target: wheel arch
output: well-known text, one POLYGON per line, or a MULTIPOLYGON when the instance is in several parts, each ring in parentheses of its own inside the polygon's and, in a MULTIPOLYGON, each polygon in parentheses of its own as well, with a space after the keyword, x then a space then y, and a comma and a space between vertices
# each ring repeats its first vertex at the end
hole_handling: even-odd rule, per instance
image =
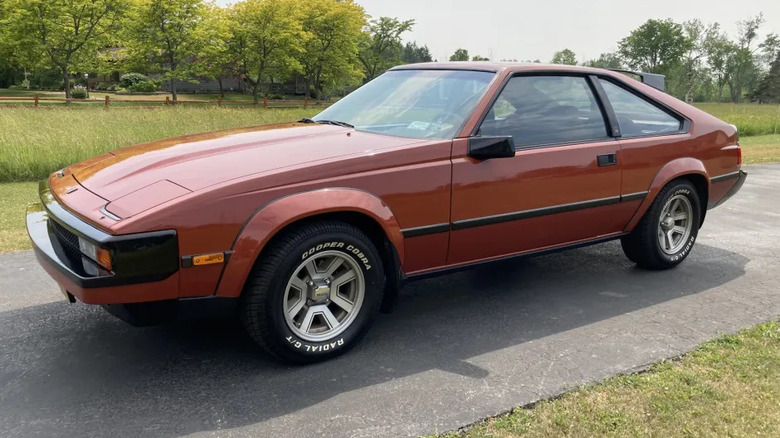
POLYGON ((691 182, 696 189, 700 199, 701 209, 702 215, 701 216, 700 227, 703 223, 706 212, 710 187, 710 180, 704 164, 700 160, 689 157, 685 157, 672 160, 661 168, 654 178, 649 187, 647 195, 635 213, 628 225, 624 228, 624 232, 631 232, 646 213, 662 189, 671 182, 678 179, 685 179, 691 182))
MULTIPOLYGON (((376 246, 382 257, 387 279, 386 291, 395 292, 400 281, 400 273, 404 255, 403 238, 399 224, 390 209, 381 199, 370 193, 363 190, 348 188, 323 189, 289 195, 271 202, 262 207, 247 221, 234 242, 232 254, 226 266, 217 288, 216 296, 231 297, 240 296, 251 269, 274 240, 288 231, 315 221, 328 220, 336 220, 348 223, 362 230, 376 246)), ((385 293, 383 309, 388 308, 394 299, 394 293, 385 293)))

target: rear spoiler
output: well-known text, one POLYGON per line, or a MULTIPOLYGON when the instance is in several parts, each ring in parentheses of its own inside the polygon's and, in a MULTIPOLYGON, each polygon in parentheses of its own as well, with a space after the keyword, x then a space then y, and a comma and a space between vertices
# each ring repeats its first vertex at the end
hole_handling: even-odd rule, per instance
POLYGON ((664 75, 648 73, 632 71, 628 70, 616 69, 609 69, 609 70, 617 72, 636 76, 640 78, 641 82, 657 89, 665 92, 665 77, 664 75))

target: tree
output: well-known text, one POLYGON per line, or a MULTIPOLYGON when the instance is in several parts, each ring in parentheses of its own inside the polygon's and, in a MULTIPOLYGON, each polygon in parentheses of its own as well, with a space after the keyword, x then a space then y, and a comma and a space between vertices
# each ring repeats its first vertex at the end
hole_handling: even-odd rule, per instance
POLYGON ((717 100, 721 102, 723 95, 723 91, 728 82, 733 57, 738 49, 728 38, 727 36, 715 28, 712 35, 708 37, 705 46, 708 67, 712 74, 717 90, 717 100))
POLYGON ((404 46, 402 56, 402 62, 406 64, 432 62, 433 59, 427 46, 418 46, 416 42, 411 42, 413 43, 408 43, 404 46))
POLYGON ((470 59, 468 50, 461 48, 460 48, 455 51, 453 55, 450 56, 449 61, 467 61, 470 59))
POLYGON ((780 36, 774 33, 769 33, 764 42, 759 45, 759 47, 763 53, 762 57, 765 64, 772 65, 774 61, 780 54, 780 36))
POLYGON ((757 38, 759 28, 764 23, 763 15, 760 14, 756 17, 738 22, 738 36, 736 48, 727 60, 728 74, 725 79, 729 86, 731 101, 737 103, 741 102, 745 90, 756 85, 758 81, 759 73, 758 63, 755 54, 759 47, 753 47, 753 44, 757 38))
POLYGON ((490 59, 486 57, 483 57, 479 55, 475 55, 472 57, 472 61, 490 61, 490 59))
POLYGON ((401 35, 410 30, 415 24, 414 20, 399 21, 397 18, 381 17, 377 20, 372 20, 364 30, 361 40, 358 57, 363 67, 365 75, 365 81, 369 81, 388 69, 402 63, 403 46, 401 40, 401 35))
POLYGON ((595 68, 614 69, 622 69, 624 68, 622 60, 618 54, 610 52, 600 54, 598 58, 594 60, 590 60, 585 62, 586 66, 595 68))
POLYGON ((299 60, 306 80, 306 92, 308 97, 310 87, 314 88, 316 98, 321 98, 324 84, 344 84, 359 79, 362 75, 357 55, 362 29, 366 23, 365 11, 351 0, 336 2, 329 0, 303 0, 298 4, 302 14, 302 25, 306 35, 299 60))
POLYGON ((198 58, 203 73, 206 77, 218 81, 221 97, 224 97, 223 79, 238 76, 236 59, 229 47, 229 42, 233 35, 229 20, 229 10, 221 8, 213 4, 206 4, 207 12, 200 28, 200 34, 203 39, 203 43, 198 58))
POLYGON ((647 72, 665 74, 673 67, 679 63, 689 44, 681 25, 669 19, 665 20, 650 19, 619 42, 619 52, 626 61, 629 67, 647 72))
POLYGON ((698 19, 693 19, 682 24, 685 37, 687 41, 684 52, 677 67, 672 70, 671 77, 667 79, 668 89, 678 96, 689 102, 693 100, 693 94, 698 84, 707 78, 708 73, 704 63, 709 45, 717 38, 720 31, 717 23, 706 26, 698 19))
POLYGON ((780 53, 778 53, 775 59, 772 63, 769 71, 765 77, 761 81, 755 92, 752 94, 751 99, 760 103, 780 103, 780 53))
POLYGON ((121 13, 126 3, 122 0, 6 0, 4 7, 9 13, 7 31, 16 43, 17 52, 23 58, 22 62, 29 66, 53 66, 61 73, 67 98, 70 98, 71 73, 93 63, 97 57, 97 50, 109 42, 111 36, 118 28, 121 13))
POLYGON ((258 101, 261 85, 266 81, 270 81, 276 78, 286 78, 294 72, 300 72, 302 68, 299 60, 303 49, 303 42, 306 37, 301 25, 300 13, 297 2, 293 0, 245 0, 234 5, 231 16, 233 38, 230 45, 232 51, 236 54, 242 74, 251 88, 254 99, 258 101))
POLYGON ((178 97, 176 81, 186 81, 205 72, 201 65, 195 61, 206 43, 202 26, 208 11, 202 0, 134 0, 133 6, 130 10, 126 26, 126 45, 128 49, 130 64, 146 71, 148 64, 155 65, 164 80, 169 82, 174 102, 178 97))
POLYGON ((551 62, 554 64, 577 65, 576 54, 572 50, 568 49, 563 49, 563 50, 556 52, 553 57, 551 62))

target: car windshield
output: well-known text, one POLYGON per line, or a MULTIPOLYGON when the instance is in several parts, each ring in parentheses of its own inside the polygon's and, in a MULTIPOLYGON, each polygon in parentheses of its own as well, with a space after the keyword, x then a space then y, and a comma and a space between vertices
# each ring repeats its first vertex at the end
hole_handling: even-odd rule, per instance
POLYGON ((312 119, 321 123, 339 123, 352 125, 358 130, 404 137, 442 139, 453 138, 473 111, 495 74, 491 72, 456 70, 398 70, 385 73, 342 99, 312 119))

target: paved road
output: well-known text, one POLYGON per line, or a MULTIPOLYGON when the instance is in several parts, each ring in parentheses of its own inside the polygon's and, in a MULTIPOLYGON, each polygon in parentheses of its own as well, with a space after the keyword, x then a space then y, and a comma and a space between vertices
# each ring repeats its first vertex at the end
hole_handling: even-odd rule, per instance
POLYGON ((690 259, 671 272, 646 272, 633 268, 615 243, 521 261, 512 261, 408 285, 395 314, 383 316, 361 345, 350 354, 327 363, 289 369, 266 360, 237 326, 225 323, 135 329, 92 307, 66 304, 27 252, 0 256, 0 436, 141 436, 164 437, 199 436, 338 436, 361 437, 416 435, 450 430, 490 415, 564 391, 573 386, 640 369, 652 362, 680 354, 713 337, 777 317, 780 313, 778 249, 780 245, 780 166, 755 166, 742 192, 727 204, 711 212, 690 259))

